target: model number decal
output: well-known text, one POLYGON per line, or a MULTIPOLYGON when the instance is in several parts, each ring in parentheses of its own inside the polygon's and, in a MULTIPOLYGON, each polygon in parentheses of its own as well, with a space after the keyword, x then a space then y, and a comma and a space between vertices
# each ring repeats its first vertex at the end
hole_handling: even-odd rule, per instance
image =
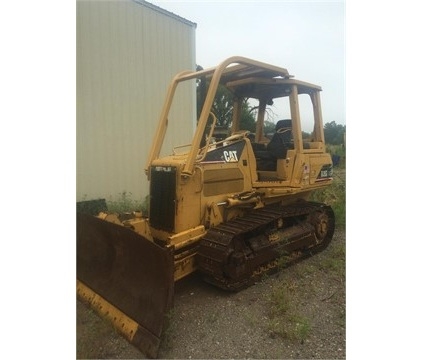
POLYGON ((226 162, 238 162, 238 158, 237 151, 223 151, 223 155, 226 162))
POLYGON ((332 178, 331 177, 333 176, 333 169, 331 165, 324 165, 320 171, 319 176, 318 174, 318 179, 332 178))
POLYGON ((173 171, 173 168, 169 166, 156 166, 155 169, 155 171, 160 172, 169 172, 173 171))

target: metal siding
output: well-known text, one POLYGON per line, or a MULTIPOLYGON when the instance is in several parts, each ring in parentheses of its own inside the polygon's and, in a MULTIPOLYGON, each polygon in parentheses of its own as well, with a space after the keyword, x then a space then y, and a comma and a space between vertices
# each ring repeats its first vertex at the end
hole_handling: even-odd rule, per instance
MULTIPOLYGON (((138 200, 148 194, 148 184, 143 169, 169 82, 176 72, 195 68, 195 27, 134 1, 77 1, 77 196, 77 200, 101 197, 116 199, 122 191, 131 192, 134 198, 138 200)), ((192 135, 193 120, 175 128, 175 136, 178 143, 189 143, 192 135)), ((192 86, 189 94, 182 98, 181 111, 190 114, 194 112, 192 86)), ((171 150, 172 138, 169 145, 164 151, 171 150)))

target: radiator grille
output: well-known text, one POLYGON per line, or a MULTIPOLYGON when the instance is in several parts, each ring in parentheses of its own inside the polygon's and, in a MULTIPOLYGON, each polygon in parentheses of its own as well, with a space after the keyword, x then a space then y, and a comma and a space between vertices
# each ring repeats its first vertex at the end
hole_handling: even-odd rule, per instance
POLYGON ((176 168, 174 167, 155 166, 151 168, 150 200, 150 220, 151 226, 157 229, 173 232, 175 224, 176 190, 176 168))

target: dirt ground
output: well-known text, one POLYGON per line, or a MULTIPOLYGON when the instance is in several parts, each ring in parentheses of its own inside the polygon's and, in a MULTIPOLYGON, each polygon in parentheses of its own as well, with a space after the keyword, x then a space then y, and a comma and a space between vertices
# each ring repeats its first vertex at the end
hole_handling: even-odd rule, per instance
MULTIPOLYGON (((238 293, 227 293, 203 282, 198 275, 193 275, 175 284, 174 310, 171 315, 169 326, 165 329, 159 353, 159 358, 201 359, 238 358, 277 359, 281 358, 322 359, 344 359, 346 355, 346 302, 345 279, 345 231, 337 229, 329 247, 321 253, 283 270, 277 274, 265 277, 262 281, 238 293)), ((144 359, 144 355, 131 345, 108 324, 77 299, 77 359, 144 359)))

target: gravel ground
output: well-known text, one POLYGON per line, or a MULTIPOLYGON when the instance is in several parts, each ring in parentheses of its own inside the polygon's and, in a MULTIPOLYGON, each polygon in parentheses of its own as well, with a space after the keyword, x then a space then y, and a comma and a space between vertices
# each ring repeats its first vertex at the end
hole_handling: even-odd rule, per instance
MULTIPOLYGON (((175 284, 174 310, 171 315, 169 325, 165 330, 159 352, 159 358, 203 359, 238 358, 277 359, 281 358, 320 359, 344 359, 346 355, 346 340, 345 245, 345 231, 337 229, 332 242, 326 250, 312 257, 283 270, 277 274, 265 277, 262 281, 238 293, 227 293, 205 283, 195 274, 175 284)), ((144 355, 114 331, 112 327, 101 319, 91 310, 78 300, 77 305, 77 358, 119 359, 144 358, 144 355)))

